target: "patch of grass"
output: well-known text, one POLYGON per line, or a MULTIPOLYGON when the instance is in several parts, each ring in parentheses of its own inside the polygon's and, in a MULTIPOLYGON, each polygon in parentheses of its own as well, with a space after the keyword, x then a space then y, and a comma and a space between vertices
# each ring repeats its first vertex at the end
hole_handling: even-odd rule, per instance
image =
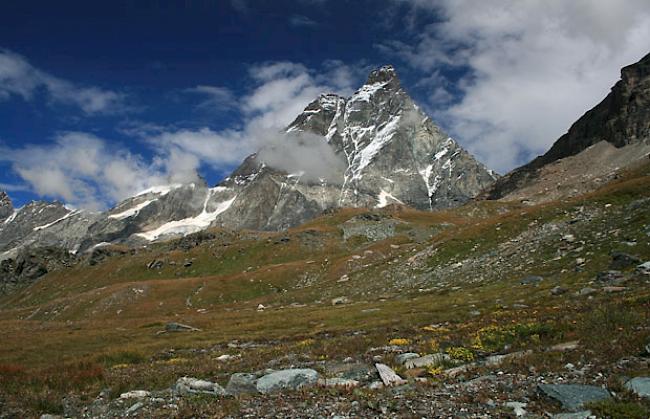
POLYGON ((597 417, 610 419, 648 419, 650 412, 642 405, 636 402, 624 401, 608 400, 595 403, 592 403, 587 406, 597 417))
POLYGON ((124 365, 139 364, 145 362, 148 358, 143 354, 141 352, 128 350, 123 350, 109 353, 101 355, 97 357, 97 361, 101 363, 107 367, 112 367, 116 365, 124 365))

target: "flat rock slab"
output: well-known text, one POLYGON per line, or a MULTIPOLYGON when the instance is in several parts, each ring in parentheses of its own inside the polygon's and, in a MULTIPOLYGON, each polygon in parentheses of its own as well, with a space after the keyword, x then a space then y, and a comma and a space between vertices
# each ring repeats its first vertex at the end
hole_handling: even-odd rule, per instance
POLYGON ((600 387, 587 385, 571 384, 539 384, 538 389, 545 395, 561 403, 564 408, 571 411, 577 411, 584 407, 585 403, 595 402, 611 398, 610 392, 600 387))
POLYGON ((629 390, 636 394, 637 396, 645 398, 650 398, 650 377, 637 377, 632 379, 625 383, 625 387, 629 390))
POLYGON ((388 366, 384 364, 378 363, 375 366, 379 374, 382 381, 385 386, 397 386, 402 385, 406 383, 406 381, 398 375, 388 366))
POLYGON ((168 332, 179 332, 196 331, 200 331, 200 329, 188 325, 177 323, 167 323, 165 326, 165 331, 168 332))
POLYGON ((563 413, 557 414, 552 416, 552 419, 588 419, 592 417, 592 412, 588 410, 584 411, 583 411, 572 413, 563 413))
POLYGON ((175 387, 176 392, 181 395, 198 394, 207 394, 217 396, 221 396, 226 395, 226 391, 219 384, 204 380, 188 377, 183 377, 177 380, 175 387))
POLYGON ((244 373, 236 373, 232 374, 226 387, 226 392, 231 395, 251 394, 255 394, 259 392, 258 391, 256 386, 257 382, 257 378, 254 374, 244 373))
POLYGON ((325 387, 353 388, 358 387, 360 383, 356 380, 343 378, 328 378, 324 379, 319 379, 318 382, 319 385, 325 387))
POLYGON ((404 365, 407 369, 428 367, 431 366, 439 366, 445 361, 450 359, 449 355, 441 353, 434 354, 430 354, 425 356, 409 359, 405 361, 404 365))
POLYGON ((395 360, 398 364, 403 365, 408 361, 412 359, 419 358, 420 356, 419 354, 411 352, 406 352, 408 353, 403 353, 396 356, 395 360))
POLYGON ((150 393, 149 391, 141 390, 135 390, 120 394, 120 399, 138 399, 147 397, 151 394, 150 393))
POLYGON ((320 375, 314 369, 288 369, 270 373, 258 379, 256 386, 258 391, 261 393, 270 393, 282 390, 295 390, 310 385, 316 384, 320 375))

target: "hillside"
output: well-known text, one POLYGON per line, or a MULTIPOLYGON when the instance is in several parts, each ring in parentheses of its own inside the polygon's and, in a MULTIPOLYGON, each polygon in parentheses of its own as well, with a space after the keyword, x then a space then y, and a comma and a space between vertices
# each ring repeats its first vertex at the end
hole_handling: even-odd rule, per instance
POLYGON ((102 247, 68 267, 49 273, 31 287, 0 299, 0 389, 0 406, 6 417, 56 413, 110 417, 122 417, 129 408, 139 417, 222 416, 248 414, 265 417, 322 415, 324 411, 348 415, 417 416, 456 412, 461 403, 468 414, 506 417, 514 414, 512 402, 525 403, 524 410, 534 415, 566 410, 541 392, 538 383, 568 383, 603 385, 616 393, 615 399, 590 405, 594 412, 628 412, 630 417, 642 417, 650 406, 622 388, 625 378, 650 374, 650 359, 642 353, 649 342, 650 289, 648 265, 638 266, 650 259, 650 165, 646 164, 585 196, 533 206, 486 201, 467 204, 453 211, 423 212, 402 207, 339 210, 282 233, 214 229, 145 248, 102 247), (216 404, 209 395, 179 396, 169 390, 184 375, 226 385, 233 373, 256 373, 258 378, 268 369, 311 368, 322 377, 353 379, 358 383, 338 389, 323 385, 292 392, 221 397, 216 404), (371 390, 379 378, 372 364, 387 363, 410 382, 405 387, 371 390), (437 354, 411 370, 400 364, 399 353, 437 354), (119 396, 134 389, 154 392, 134 400, 119 396), (175 323, 190 325, 198 330, 173 333, 175 323))

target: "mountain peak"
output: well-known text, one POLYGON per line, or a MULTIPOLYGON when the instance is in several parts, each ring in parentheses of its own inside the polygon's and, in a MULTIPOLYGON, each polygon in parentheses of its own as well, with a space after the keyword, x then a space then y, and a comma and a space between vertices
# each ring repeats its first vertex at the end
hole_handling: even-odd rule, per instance
POLYGON ((399 85, 399 79, 395 70, 392 65, 385 65, 381 67, 370 72, 366 84, 387 83, 393 82, 397 85, 399 85))
POLYGON ((11 215, 13 211, 13 205, 11 200, 8 195, 4 191, 0 190, 0 221, 2 221, 11 215))

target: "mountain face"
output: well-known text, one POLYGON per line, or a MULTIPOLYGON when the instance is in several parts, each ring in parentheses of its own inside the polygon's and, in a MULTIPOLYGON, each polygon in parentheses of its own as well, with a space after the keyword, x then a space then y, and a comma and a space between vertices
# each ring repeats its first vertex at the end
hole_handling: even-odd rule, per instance
POLYGON ((640 151, 650 140, 650 53, 638 62, 623 68, 621 72, 621 78, 613 87, 605 99, 575 122, 566 133, 555 142, 548 152, 499 179, 486 193, 487 199, 498 199, 530 185, 540 178, 542 168, 559 160, 572 157, 603 141, 619 149, 632 145, 639 145, 640 151))
POLYGON ((8 196, 4 191, 0 191, 0 223, 1 223, 8 219, 12 215, 14 210, 12 202, 8 196))
MULTIPOLYGON (((332 158, 327 174, 312 172, 309 165, 294 173, 271 157, 267 147, 250 156, 227 178, 212 189, 202 182, 154 187, 125 200, 102 215, 70 210, 61 204, 33 203, 21 209, 0 231, 0 252, 32 243, 61 246, 72 251, 84 251, 110 243, 145 244, 149 242, 193 233, 212 226, 235 229, 280 230, 298 225, 330 209, 342 207, 382 207, 392 204, 402 204, 426 210, 457 206, 468 201, 493 182, 497 177, 445 134, 418 107, 403 89, 393 67, 386 66, 371 72, 366 83, 349 98, 326 94, 317 98, 282 132, 280 148, 292 149, 294 143, 313 146, 311 159, 332 158)), ((9 206, 2 214, 13 211, 9 206)))

